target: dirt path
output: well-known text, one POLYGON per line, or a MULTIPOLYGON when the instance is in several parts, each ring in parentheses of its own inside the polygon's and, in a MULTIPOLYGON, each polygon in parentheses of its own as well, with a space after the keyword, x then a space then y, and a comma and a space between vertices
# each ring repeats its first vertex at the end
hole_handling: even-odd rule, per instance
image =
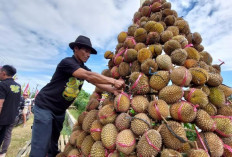
POLYGON ((32 132, 31 128, 33 121, 33 115, 30 115, 30 117, 28 121, 27 122, 25 127, 22 127, 22 124, 14 128, 12 132, 12 137, 10 145, 8 149, 8 151, 6 155, 6 157, 16 157, 20 149, 21 149, 26 145, 27 141, 31 139, 31 132, 32 132))

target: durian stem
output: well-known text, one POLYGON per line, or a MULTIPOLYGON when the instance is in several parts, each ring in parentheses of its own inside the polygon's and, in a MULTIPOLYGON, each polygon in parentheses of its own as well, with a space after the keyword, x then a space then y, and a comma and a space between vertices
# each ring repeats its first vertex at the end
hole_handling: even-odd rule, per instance
POLYGON ((161 115, 161 117, 166 124, 168 123, 166 119, 161 115))
POLYGON ((194 144, 197 150, 199 149, 199 148, 196 141, 194 141, 194 144))
POLYGON ((159 133, 163 125, 160 125, 158 129, 157 130, 159 133))

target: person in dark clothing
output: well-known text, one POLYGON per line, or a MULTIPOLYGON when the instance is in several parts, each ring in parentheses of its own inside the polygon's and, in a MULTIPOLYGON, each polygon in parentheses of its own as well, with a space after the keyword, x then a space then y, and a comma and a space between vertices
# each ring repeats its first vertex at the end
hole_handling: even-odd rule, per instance
MULTIPOLYGON (((18 113, 18 108, 20 101, 21 90, 21 86, 17 83, 16 83, 12 77, 16 74, 16 69, 12 66, 8 65, 4 65, 0 70, 0 81, 1 79, 0 86, 0 146, 1 146, 4 139, 5 134, 8 129, 14 122, 15 118, 18 113)), ((0 154, 0 156, 5 156, 5 152, 4 154, 0 154)))
POLYGON ((58 139, 63 126, 63 122, 65 117, 65 113, 66 109, 70 106, 75 99, 79 93, 85 80, 95 85, 99 88, 117 95, 126 83, 122 80, 117 80, 113 78, 107 77, 91 71, 84 63, 88 60, 91 54, 97 54, 97 52, 92 46, 91 42, 89 38, 84 36, 79 36, 75 41, 69 44, 70 48, 73 50, 74 54, 72 57, 68 57, 63 59, 58 65, 54 74, 50 82, 44 87, 40 91, 35 100, 34 113, 34 121, 32 130, 32 134, 31 149, 30 157, 55 157, 59 153, 58 148, 58 139))

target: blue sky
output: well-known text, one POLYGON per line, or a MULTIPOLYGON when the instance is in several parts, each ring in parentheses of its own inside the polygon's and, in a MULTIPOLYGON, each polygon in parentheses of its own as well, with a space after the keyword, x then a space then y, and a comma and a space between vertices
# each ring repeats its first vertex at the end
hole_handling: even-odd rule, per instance
MULTIPOLYGON (((108 60, 104 59, 104 51, 109 50, 114 51, 117 44, 117 35, 122 31, 127 31, 128 26, 132 24, 132 20, 134 13, 140 8, 140 0, 87 0, 21 0, 1 0, 0 7, 0 64, 10 64, 16 67, 18 71, 17 76, 17 80, 21 85, 29 83, 32 91, 36 86, 40 89, 49 82, 55 70, 57 64, 65 57, 72 56, 73 52, 69 49, 68 44, 76 39, 77 36, 81 34, 90 37, 93 45, 98 50, 98 55, 92 55, 86 64, 93 71, 100 73, 104 69, 106 69, 108 60)), ((219 59, 223 60, 226 64, 222 65, 222 75, 226 85, 232 86, 231 75, 232 77, 232 57, 231 53, 232 29, 232 12, 230 8, 232 1, 210 0, 169 0, 172 4, 172 9, 176 10, 179 16, 183 16, 189 23, 192 32, 199 32, 203 39, 203 43, 205 50, 213 56, 213 63, 220 64, 219 59)), ((94 90, 94 86, 85 82, 83 89, 90 93, 94 90)))

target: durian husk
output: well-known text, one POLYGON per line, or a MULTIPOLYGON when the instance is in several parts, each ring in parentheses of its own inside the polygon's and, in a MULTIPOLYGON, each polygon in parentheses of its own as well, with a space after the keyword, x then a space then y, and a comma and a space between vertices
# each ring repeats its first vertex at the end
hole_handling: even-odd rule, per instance
POLYGON ((180 65, 178 66, 184 65, 185 62, 187 58, 187 52, 183 49, 178 49, 174 50, 171 54, 171 59, 173 64, 180 65))
POLYGON ((98 110, 92 110, 88 112, 85 117, 83 121, 82 126, 83 130, 89 133, 90 133, 90 129, 93 121, 97 118, 98 110))
POLYGON ((114 66, 111 70, 111 76, 116 79, 118 79, 120 76, 119 72, 119 68, 116 66, 114 66))
POLYGON ((137 58, 140 63, 142 63, 147 59, 152 58, 152 54, 150 50, 146 48, 143 48, 138 51, 138 55, 137 58))
POLYGON ((182 157, 182 154, 177 151, 176 151, 172 149, 163 149, 161 153, 161 157, 172 157, 170 156, 177 157, 182 157))
POLYGON ((141 64, 141 72, 142 72, 147 75, 152 74, 158 70, 158 64, 155 62, 156 61, 150 58, 146 60, 141 64))
POLYGON ((162 16, 161 12, 154 12, 156 13, 152 13, 149 19, 150 21, 154 21, 157 22, 161 21, 162 17, 162 16))
POLYGON ((138 52, 134 49, 127 49, 125 53, 124 54, 124 61, 128 63, 130 63, 136 60, 137 60, 137 58, 138 52))
POLYGON ((136 61, 132 62, 131 69, 131 73, 136 72, 140 72, 141 66, 141 65, 138 60, 134 60, 136 61))
POLYGON ((134 36, 134 33, 139 26, 136 24, 132 24, 132 25, 128 27, 128 33, 127 31, 128 36, 134 36))
POLYGON ((189 86, 192 79, 192 76, 188 69, 184 68, 186 67, 181 66, 180 67, 174 68, 171 73, 170 77, 172 81, 172 83, 173 83, 179 86, 185 86, 185 87, 189 86))
POLYGON ((223 107, 219 108, 217 114, 220 115, 228 116, 232 116, 232 106, 230 105, 224 105, 226 106, 221 106, 223 107))
POLYGON ((161 36, 161 41, 164 43, 171 39, 172 39, 173 35, 172 31, 167 30, 163 32, 162 31, 160 38, 161 36))
POLYGON ((127 94, 126 93, 122 93, 118 95, 117 95, 114 100, 114 107, 117 112, 127 112, 130 106, 130 100, 127 94))
POLYGON ((130 75, 130 65, 128 63, 124 62, 120 63, 118 70, 119 68, 119 72, 120 76, 124 77, 130 75))
POLYGON ((112 59, 113 55, 113 52, 109 51, 106 51, 104 55, 105 59, 112 59))
POLYGON ((202 130, 205 131, 213 131, 217 128, 216 123, 207 112, 201 109, 197 111, 196 121, 195 121, 197 126, 202 130))
POLYGON ((96 109, 99 105, 99 101, 96 99, 90 99, 86 107, 87 112, 88 111, 96 109))
POLYGON ((200 60, 200 54, 199 53, 195 48, 191 47, 185 47, 187 48, 183 48, 186 50, 187 54, 188 54, 187 59, 194 59, 198 61, 200 60))
POLYGON ((140 28, 136 29, 136 30, 134 34, 134 37, 137 43, 138 42, 145 42, 147 37, 147 31, 143 28, 140 28))
POLYGON ((185 100, 186 100, 192 103, 192 104, 199 105, 200 108, 203 108, 204 107, 209 103, 207 95, 200 89, 190 88, 190 89, 185 91, 184 94, 185 100))
POLYGON ((164 54, 162 55, 157 56, 156 61, 156 62, 158 65, 159 69, 163 70, 167 70, 168 71, 174 68, 173 67, 173 66, 171 58, 169 55, 164 54))
POLYGON ((202 149, 191 149, 188 153, 188 157, 209 157, 208 153, 204 150, 202 149))
POLYGON ((198 50, 200 55, 200 61, 204 61, 207 65, 211 65, 213 60, 212 56, 207 52, 205 51, 202 52, 198 50))
POLYGON ((226 137, 231 137, 232 135, 232 122, 230 118, 231 117, 220 115, 215 115, 217 116, 213 116, 213 119, 216 123, 217 129, 215 130, 219 136, 226 137))
POLYGON ((188 22, 184 20, 177 20, 174 25, 178 27, 180 32, 181 33, 186 34, 186 35, 190 33, 190 30, 188 22))
POLYGON ((124 48, 129 48, 127 49, 134 48, 136 44, 136 42, 133 36, 128 36, 124 42, 124 48))
POLYGON ((208 103, 206 106, 202 107, 203 110, 207 112, 210 116, 213 116, 217 114, 218 112, 217 108, 211 103, 208 103))
POLYGON ((126 39, 128 35, 127 36, 127 32, 120 32, 118 36, 118 42, 120 43, 124 43, 124 42, 126 39))
POLYGON ((180 100, 183 96, 183 91, 181 87, 174 85, 170 85, 168 86, 167 86, 161 89, 159 93, 158 98, 163 100, 167 102, 165 103, 171 104, 175 103, 180 100))
POLYGON ((107 156, 106 151, 101 141, 96 141, 92 146, 90 153, 90 156, 97 157, 103 157, 107 156))
POLYGON ((181 47, 181 45, 178 41, 174 40, 170 39, 172 40, 167 41, 164 45, 164 51, 167 55, 171 55, 171 54, 174 50, 182 48, 181 47))
POLYGON ((168 26, 166 30, 169 31, 171 31, 173 34, 173 36, 179 35, 179 28, 176 26, 169 26, 169 28, 168 26))
POLYGON ((134 97, 133 97, 131 101, 131 106, 135 112, 139 113, 143 113, 146 112, 147 108, 148 108, 149 102, 147 98, 143 96, 139 95, 134 97))
POLYGON ((221 89, 224 93, 225 97, 227 98, 232 95, 232 88, 226 85, 222 84, 218 86, 220 90, 221 89))
POLYGON ((210 87, 209 101, 213 104, 218 108, 219 108, 225 105, 225 95, 223 91, 218 87, 212 87, 211 89, 210 87))
POLYGON ((87 135, 89 136, 86 136, 81 145, 81 152, 83 155, 88 156, 90 154, 92 146, 94 143, 95 142, 91 136, 92 135, 87 135))
POLYGON ((137 23, 142 16, 141 12, 137 11, 139 12, 135 12, 134 15, 133 19, 134 23, 137 23))
POLYGON ((118 130, 120 131, 126 129, 128 129, 130 126, 131 116, 127 113, 122 113, 118 115, 115 121, 115 125, 118 130))
POLYGON ((99 120, 95 120, 92 124, 90 130, 92 138, 96 141, 100 141, 101 139, 101 135, 102 127, 103 127, 100 121, 99 120))
POLYGON ((148 45, 156 43, 159 43, 160 41, 160 34, 156 32, 149 32, 147 36, 146 43, 148 45))
MULTIPOLYGON (((184 65, 187 69, 193 68, 198 66, 198 61, 194 59, 186 59, 184 65)), ((186 51, 186 53, 187 53, 187 52, 186 51)))
POLYGON ((148 112, 151 117, 155 120, 162 120, 162 117, 166 118, 170 116, 170 113, 168 104, 163 100, 159 99, 160 100, 155 100, 150 102, 148 108, 148 112))
POLYGON ((136 144, 136 142, 135 137, 133 133, 130 129, 125 129, 127 130, 124 130, 118 133, 116 141, 116 146, 117 150, 127 155, 128 155, 134 151, 136 144))
POLYGON ((201 68, 191 68, 189 69, 192 75, 192 83, 194 83, 196 85, 203 85, 208 81, 209 77, 208 72, 205 70, 201 68))
POLYGON ((175 121, 168 121, 167 124, 169 127, 175 134, 176 135, 182 138, 183 139, 182 143, 177 137, 172 134, 165 124, 161 124, 163 125, 161 128, 160 133, 165 147, 168 148, 176 150, 180 149, 187 140, 186 133, 184 129, 181 124, 175 121))
POLYGON ((162 144, 162 140, 161 136, 159 132, 153 129, 150 130, 144 133, 142 137, 140 139, 137 146, 137 152, 139 156, 145 156, 143 157, 148 156, 146 157, 151 156, 155 156, 160 152, 162 144))
POLYGON ((104 127, 103 125, 101 136, 101 140, 104 147, 111 150, 114 150, 116 145, 116 140, 118 133, 117 129, 114 124, 110 123, 108 125, 107 123, 104 127))
POLYGON ((151 128, 151 122, 149 117, 144 113, 139 113, 137 114, 136 114, 131 122, 131 130, 132 130, 134 134, 139 135, 143 135, 147 130, 151 128))
POLYGON ((195 120, 197 113, 197 111, 194 105, 191 105, 189 102, 183 101, 179 102, 178 102, 171 105, 170 110, 171 117, 174 119, 185 123, 189 123, 195 120))
POLYGON ((223 79, 221 75, 217 73, 207 73, 209 74, 209 78, 207 82, 208 85, 211 86, 215 87, 221 85, 223 81, 223 79))
POLYGON ((201 44, 202 40, 202 39, 201 35, 197 32, 194 32, 192 35, 192 42, 194 45, 198 45, 201 44))
POLYGON ((158 72, 152 75, 149 82, 150 87, 155 90, 158 91, 165 87, 165 85, 166 87, 170 79, 170 75, 168 71, 158 71, 158 72))
POLYGON ((194 48, 199 52, 205 51, 204 50, 204 46, 200 44, 201 45, 194 45, 194 48))
POLYGON ((148 47, 151 52, 153 57, 156 57, 162 53, 162 45, 160 44, 151 44, 153 45, 149 45, 149 47, 148 47))
POLYGON ((109 123, 113 123, 115 121, 117 114, 116 114, 113 106, 111 105, 106 105, 104 106, 100 109, 98 113, 98 117, 101 123, 102 124, 104 125, 109 123))
POLYGON ((183 50, 188 44, 188 41, 185 37, 184 35, 178 35, 176 36, 175 36, 171 39, 178 41, 180 44, 183 50))
POLYGON ((167 26, 173 26, 176 21, 176 17, 173 15, 167 15, 169 16, 165 17, 164 21, 167 26))
MULTIPOLYGON (((223 143, 221 139, 215 134, 212 132, 207 132, 203 133, 200 133, 201 138, 204 143, 205 147, 208 147, 209 149, 210 150, 206 149, 209 151, 211 157, 218 157, 222 156, 222 155, 224 151, 223 147, 223 143)), ((204 149, 204 148, 201 143, 199 139, 197 139, 197 146, 198 144, 199 148, 204 149)))
POLYGON ((133 72, 130 76, 129 80, 131 84, 130 91, 135 94, 142 95, 143 95, 147 94, 150 90, 149 82, 147 81, 149 81, 147 76, 145 74, 137 72, 133 72), (139 81, 136 81, 137 80, 139 81))
MULTIPOLYGON (((141 49, 144 48, 148 47, 145 45, 145 43, 140 42, 136 44, 134 48, 137 52, 141 49)), ((136 59, 137 59, 137 58, 136 57, 136 59)))
POLYGON ((232 146, 232 137, 228 137, 230 138, 222 138, 224 144, 226 144, 228 147, 227 147, 224 146, 224 151, 223 155, 226 157, 232 157, 232 153, 229 149, 228 146, 229 147, 231 148, 232 146))

